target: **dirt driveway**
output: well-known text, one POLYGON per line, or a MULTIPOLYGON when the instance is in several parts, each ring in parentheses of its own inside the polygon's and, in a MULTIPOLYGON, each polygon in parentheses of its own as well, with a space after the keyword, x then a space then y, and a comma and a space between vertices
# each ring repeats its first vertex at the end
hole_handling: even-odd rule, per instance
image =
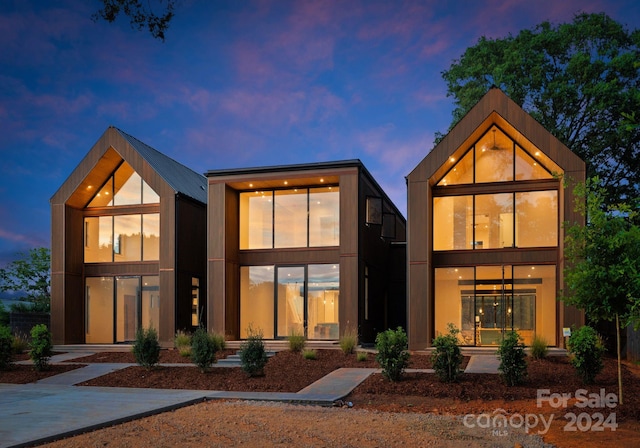
POLYGON ((466 427, 460 418, 429 414, 393 413, 342 408, 329 408, 260 402, 235 402, 211 401, 89 433, 46 445, 48 447, 217 447, 245 446, 252 447, 393 447, 397 446, 444 447, 546 447, 539 437, 510 430, 508 434, 494 434, 489 430, 466 427))

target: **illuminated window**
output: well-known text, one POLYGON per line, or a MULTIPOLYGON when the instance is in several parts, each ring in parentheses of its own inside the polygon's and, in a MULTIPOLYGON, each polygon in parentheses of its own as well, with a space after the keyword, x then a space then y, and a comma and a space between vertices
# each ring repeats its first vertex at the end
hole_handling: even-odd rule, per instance
POLYGON ((339 246, 339 187, 333 187, 288 189, 282 190, 246 192, 240 193, 240 249, 256 249, 339 246))
POLYGON ((87 206, 89 208, 117 206, 160 203, 158 194, 138 175, 128 163, 123 162, 114 173, 97 192, 87 206))

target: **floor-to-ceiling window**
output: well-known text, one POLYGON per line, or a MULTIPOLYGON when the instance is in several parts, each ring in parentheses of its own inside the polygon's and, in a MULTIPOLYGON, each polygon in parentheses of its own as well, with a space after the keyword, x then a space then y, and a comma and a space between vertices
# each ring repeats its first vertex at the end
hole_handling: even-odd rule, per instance
POLYGON ((303 334, 310 339, 337 339, 339 334, 338 314, 339 304, 339 269, 337 264, 313 264, 297 266, 244 266, 240 268, 240 330, 241 338, 246 338, 250 329, 261 331, 265 338, 284 338, 292 334, 303 334))
POLYGON ((435 326, 437 334, 447 333, 447 324, 452 323, 461 330, 461 345, 498 345, 505 331, 517 331, 527 345, 531 343, 535 335, 542 336, 551 344, 555 344, 556 296, 556 265, 524 265, 520 266, 504 265, 487 266, 435 268, 435 326))
POLYGON ((140 328, 153 328, 158 329, 160 312, 159 303, 159 276, 119 276, 115 277, 87 277, 85 283, 85 343, 113 343, 130 342, 135 339, 136 331, 140 328))

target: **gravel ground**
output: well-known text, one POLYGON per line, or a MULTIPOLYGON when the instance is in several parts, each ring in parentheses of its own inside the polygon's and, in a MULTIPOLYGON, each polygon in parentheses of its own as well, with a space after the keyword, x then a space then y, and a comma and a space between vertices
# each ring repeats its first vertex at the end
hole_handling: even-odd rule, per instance
POLYGON ((49 447, 225 447, 235 446, 262 447, 393 447, 397 446, 478 447, 547 447, 539 437, 511 430, 505 435, 492 434, 490 430, 466 427, 460 417, 444 416, 429 414, 395 413, 344 408, 329 408, 262 402, 239 402, 211 401, 95 431, 45 445, 49 447))

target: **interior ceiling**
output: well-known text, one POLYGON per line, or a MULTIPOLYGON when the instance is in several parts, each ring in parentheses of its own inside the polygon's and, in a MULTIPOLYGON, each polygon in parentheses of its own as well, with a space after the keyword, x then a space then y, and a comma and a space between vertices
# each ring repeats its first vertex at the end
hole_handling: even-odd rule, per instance
POLYGON ((84 208, 94 196, 96 192, 109 177, 115 169, 123 160, 119 153, 110 147, 102 156, 76 189, 67 202, 68 205, 77 208, 84 208))

